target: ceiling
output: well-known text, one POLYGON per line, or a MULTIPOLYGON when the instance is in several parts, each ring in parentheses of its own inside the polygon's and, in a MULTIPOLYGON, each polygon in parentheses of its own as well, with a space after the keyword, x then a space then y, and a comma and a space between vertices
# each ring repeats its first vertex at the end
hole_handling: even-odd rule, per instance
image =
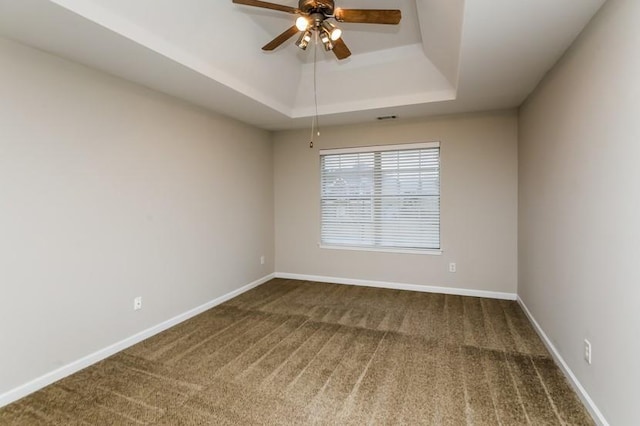
MULTIPOLYGON (((0 35, 4 36, 143 85, 265 129, 273 130, 306 127, 315 113, 313 48, 304 52, 294 46, 295 38, 273 52, 262 52, 261 47, 293 24, 293 16, 285 13, 233 4, 231 0, 0 0, 0 35)), ((324 125, 374 121, 378 116, 395 115, 404 118, 515 107, 520 105, 606 0, 336 0, 337 6, 345 8, 400 8, 403 18, 399 26, 341 24, 345 41, 354 55, 341 62, 321 49, 317 51, 317 97, 320 122, 324 125)), ((287 6, 298 6, 295 0, 269 0, 287 6)))

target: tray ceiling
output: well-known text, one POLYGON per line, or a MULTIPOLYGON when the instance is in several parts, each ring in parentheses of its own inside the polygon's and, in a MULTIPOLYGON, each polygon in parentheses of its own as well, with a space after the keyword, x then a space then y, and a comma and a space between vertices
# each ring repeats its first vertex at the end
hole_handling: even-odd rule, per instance
MULTIPOLYGON (((293 24, 291 15, 234 4, 229 0, 0 0, 0 35, 107 72, 251 124, 270 130, 305 127, 315 112, 313 97, 313 50, 302 51, 294 46, 293 40, 273 52, 263 52, 260 47, 293 24)), ((558 59, 604 2, 599 0, 383 0, 336 0, 337 5, 346 8, 400 8, 404 18, 399 26, 343 24, 344 38, 354 55, 342 62, 318 48, 317 56, 318 111, 324 124, 342 124, 368 121, 382 115, 409 117, 514 107, 519 105, 558 59)), ((297 6, 296 0, 281 0, 280 4, 297 6)))

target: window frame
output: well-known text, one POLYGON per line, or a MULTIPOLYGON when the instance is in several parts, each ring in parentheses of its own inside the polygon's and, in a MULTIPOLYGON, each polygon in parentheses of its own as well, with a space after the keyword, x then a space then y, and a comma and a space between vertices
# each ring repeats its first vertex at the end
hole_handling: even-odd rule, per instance
POLYGON ((424 142, 400 144, 380 145, 340 148, 324 149, 319 150, 319 185, 320 189, 319 200, 319 238, 318 247, 322 249, 354 251, 395 253, 422 255, 442 255, 443 251, 442 246, 442 197, 441 188, 442 166, 442 154, 440 141, 433 141, 429 142, 424 142), (323 211, 322 203, 323 197, 323 180, 322 157, 329 155, 367 153, 375 153, 393 151, 400 151, 424 149, 433 149, 438 148, 438 197, 439 201, 438 212, 438 232, 439 248, 420 249, 416 248, 386 247, 347 245, 328 244, 322 243, 323 211))

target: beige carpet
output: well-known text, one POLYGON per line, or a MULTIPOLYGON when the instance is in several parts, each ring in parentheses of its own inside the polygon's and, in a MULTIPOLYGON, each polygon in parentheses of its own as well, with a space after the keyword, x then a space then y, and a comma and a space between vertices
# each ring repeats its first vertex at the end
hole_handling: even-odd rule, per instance
POLYGON ((0 425, 133 425, 358 424, 509 425, 594 424, 515 302, 285 280, 274 280, 224 304, 0 410, 0 425))

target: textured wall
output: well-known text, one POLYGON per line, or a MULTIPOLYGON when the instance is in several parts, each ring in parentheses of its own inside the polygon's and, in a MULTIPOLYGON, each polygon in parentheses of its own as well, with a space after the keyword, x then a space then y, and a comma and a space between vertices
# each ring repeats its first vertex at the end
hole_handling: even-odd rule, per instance
POLYGON ((0 39, 0 274, 0 394, 48 372, 202 304, 273 272, 273 233, 272 146, 269 134, 76 64, 0 39), (132 309, 134 296, 143 296, 144 309, 135 313, 132 309), (267 263, 261 267, 260 256, 265 254, 267 263))
POLYGON ((640 270, 637 265, 640 254, 640 43, 640 3, 636 0, 609 0, 558 65, 551 72, 522 109, 520 116, 519 175, 519 294, 591 397, 612 425, 631 425, 640 422, 638 411, 640 372, 636 356, 640 351, 640 270), (592 342, 593 362, 590 366, 583 360, 583 341, 586 337, 592 342))

